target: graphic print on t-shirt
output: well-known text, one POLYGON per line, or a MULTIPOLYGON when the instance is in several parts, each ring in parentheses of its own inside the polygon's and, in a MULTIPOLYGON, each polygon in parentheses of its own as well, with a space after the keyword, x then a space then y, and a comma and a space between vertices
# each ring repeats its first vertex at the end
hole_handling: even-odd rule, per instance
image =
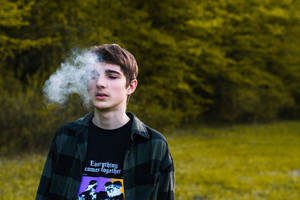
POLYGON ((121 172, 121 168, 120 170, 118 164, 111 163, 109 162, 97 162, 93 160, 90 160, 90 164, 89 166, 84 168, 84 172, 87 173, 96 173, 107 174, 111 174, 115 176, 120 176, 121 172))
POLYGON ((124 200, 124 192, 123 179, 119 179, 102 177, 97 177, 83 176, 82 179, 80 188, 78 194, 78 200, 124 200))
POLYGON ((79 200, 124 200, 125 198, 123 179, 121 179, 121 170, 118 164, 113 163, 109 162, 98 162, 94 160, 89 160, 85 167, 80 186, 77 196, 79 200))

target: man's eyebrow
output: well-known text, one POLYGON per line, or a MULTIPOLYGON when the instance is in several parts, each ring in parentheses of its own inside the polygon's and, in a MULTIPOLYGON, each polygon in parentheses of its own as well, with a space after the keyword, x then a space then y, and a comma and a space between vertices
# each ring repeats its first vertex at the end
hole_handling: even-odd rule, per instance
POLYGON ((108 69, 104 71, 107 73, 115 73, 121 75, 121 73, 117 71, 108 69))

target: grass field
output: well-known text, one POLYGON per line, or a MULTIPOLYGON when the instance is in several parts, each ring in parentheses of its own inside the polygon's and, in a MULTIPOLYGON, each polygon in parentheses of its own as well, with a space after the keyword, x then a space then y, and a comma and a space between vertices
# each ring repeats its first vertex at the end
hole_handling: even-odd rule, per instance
MULTIPOLYGON (((179 200, 187 199, 196 200, 256 200, 260 199, 281 200, 296 200, 300 199, 300 122, 280 122, 276 123, 263 125, 243 125, 219 128, 195 127, 188 130, 178 130, 167 135, 175 165, 176 193, 175 197, 179 200)), ((33 154, 35 155, 23 154, 24 155, 11 158, 0 158, 0 200, 29 200, 34 199, 45 157, 45 155, 33 154)))

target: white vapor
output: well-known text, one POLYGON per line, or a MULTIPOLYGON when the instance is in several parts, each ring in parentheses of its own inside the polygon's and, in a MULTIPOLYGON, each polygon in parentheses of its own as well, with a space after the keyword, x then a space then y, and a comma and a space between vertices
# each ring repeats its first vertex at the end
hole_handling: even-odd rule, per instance
POLYGON ((101 60, 93 53, 90 51, 82 51, 78 52, 78 51, 73 51, 71 57, 63 62, 58 70, 53 74, 50 77, 45 83, 43 89, 44 94, 50 102, 62 105, 66 102, 68 98, 71 94, 75 93, 79 95, 83 101, 83 104, 87 107, 89 107, 90 100, 89 97, 87 87, 89 75, 89 69, 101 60))

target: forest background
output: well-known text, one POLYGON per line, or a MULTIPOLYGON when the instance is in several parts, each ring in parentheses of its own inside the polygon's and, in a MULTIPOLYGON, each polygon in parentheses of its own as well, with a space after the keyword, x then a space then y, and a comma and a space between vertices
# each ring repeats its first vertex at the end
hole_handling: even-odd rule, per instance
POLYGON ((300 2, 296 0, 188 0, 141 1, 133 0, 74 0, 70 1, 26 0, 0 0, 0 129, 0 155, 14 152, 47 149, 56 129, 65 122, 81 117, 86 112, 78 95, 72 95, 65 106, 47 105, 42 90, 44 83, 58 68, 74 48, 82 49, 105 43, 117 43, 129 50, 136 57, 140 70, 138 79, 139 87, 130 100, 128 110, 136 113, 143 121, 159 130, 166 128, 184 126, 201 123, 215 124, 220 123, 253 123, 287 119, 300 119, 300 2))

